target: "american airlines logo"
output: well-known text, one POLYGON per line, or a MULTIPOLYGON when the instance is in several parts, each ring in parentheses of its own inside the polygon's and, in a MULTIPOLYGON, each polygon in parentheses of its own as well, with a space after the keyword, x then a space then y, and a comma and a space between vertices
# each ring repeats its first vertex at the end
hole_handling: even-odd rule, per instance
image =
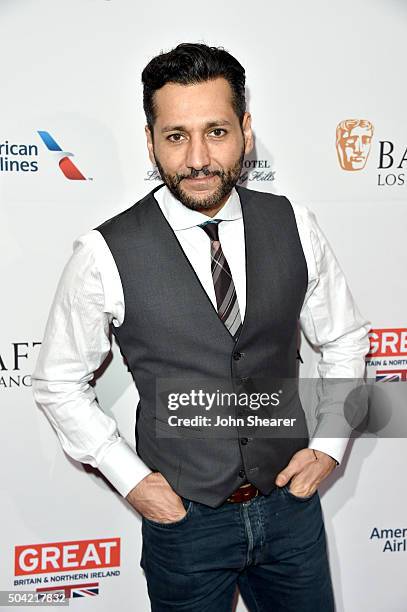
POLYGON ((66 178, 72 180, 86 180, 86 178, 70 158, 74 156, 74 153, 64 151, 51 135, 49 132, 39 130, 38 133, 47 148, 54 156, 59 167, 66 178))

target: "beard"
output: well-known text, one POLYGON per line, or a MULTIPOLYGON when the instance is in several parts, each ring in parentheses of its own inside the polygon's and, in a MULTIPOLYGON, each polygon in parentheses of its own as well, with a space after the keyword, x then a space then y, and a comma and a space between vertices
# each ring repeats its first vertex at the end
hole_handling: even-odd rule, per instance
POLYGON ((204 210, 210 210, 218 207, 221 203, 230 193, 232 189, 236 184, 241 174, 244 157, 244 148, 243 148, 236 162, 230 168, 219 170, 213 170, 206 168, 199 170, 192 169, 189 174, 181 174, 177 173, 173 175, 166 173, 155 155, 155 159, 158 170, 163 181, 174 196, 185 206, 193 210, 199 211, 204 210), (186 178, 196 178, 200 176, 220 176, 220 183, 214 193, 204 198, 195 198, 182 189, 181 181, 186 178))

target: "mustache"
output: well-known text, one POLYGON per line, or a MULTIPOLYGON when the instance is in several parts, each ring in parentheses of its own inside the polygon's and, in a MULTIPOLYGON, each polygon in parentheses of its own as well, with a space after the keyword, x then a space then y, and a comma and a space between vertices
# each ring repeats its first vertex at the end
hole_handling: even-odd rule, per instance
POLYGON ((202 176, 218 176, 222 178, 225 174, 224 171, 218 170, 211 170, 207 168, 203 168, 199 170, 194 169, 193 168, 189 174, 175 174, 175 178, 177 186, 183 179, 194 178, 199 178, 202 172, 202 176))

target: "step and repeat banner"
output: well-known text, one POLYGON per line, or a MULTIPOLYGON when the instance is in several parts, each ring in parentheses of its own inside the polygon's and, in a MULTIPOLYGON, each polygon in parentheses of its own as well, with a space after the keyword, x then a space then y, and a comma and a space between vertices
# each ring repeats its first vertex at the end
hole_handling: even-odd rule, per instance
MULTIPOLYGON (((256 143, 254 152, 245 161, 240 183, 252 189, 280 194, 313 210, 339 260, 361 312, 371 323, 371 346, 366 369, 384 401, 376 423, 351 438, 343 462, 320 487, 337 608, 338 612, 406 612, 407 533, 405 476, 407 456, 404 435, 381 436, 382 418, 388 421, 392 394, 402 394, 407 375, 407 320, 405 274, 405 235, 407 224, 407 124, 405 120, 405 46, 407 7, 403 1, 286 2, 208 2, 193 7, 185 0, 144 5, 128 0, 1 0, 0 27, 2 44, 0 114, 0 202, 1 278, 0 395, 2 422, 0 451, 1 481, 0 591, 64 590, 73 608, 106 611, 116 606, 123 612, 150 610, 145 578, 141 566, 141 524, 139 516, 94 468, 74 461, 63 452, 55 432, 32 398, 31 379, 57 283, 77 237, 137 201, 160 181, 147 156, 142 105, 141 71, 153 55, 187 41, 223 46, 246 67, 248 108, 252 114, 256 143)), ((133 445, 137 392, 115 344, 95 388, 102 409, 117 420, 122 435, 133 445)), ((319 357, 302 338, 300 376, 314 376, 319 357)), ((235 609, 241 612, 246 609, 240 598, 235 609)))

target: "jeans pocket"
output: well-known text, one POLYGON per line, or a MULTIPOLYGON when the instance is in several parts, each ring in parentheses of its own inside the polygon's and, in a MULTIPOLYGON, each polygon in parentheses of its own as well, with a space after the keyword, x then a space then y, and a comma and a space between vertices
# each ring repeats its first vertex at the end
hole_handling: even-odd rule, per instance
POLYGON ((186 510, 186 514, 178 520, 164 523, 162 522, 155 521, 144 516, 142 516, 142 521, 147 524, 158 527, 168 529, 182 524, 186 522, 190 516, 191 512, 192 512, 193 502, 192 500, 185 500, 183 497, 182 501, 186 510))
POLYGON ((289 484, 282 486, 283 491, 287 494, 287 496, 297 501, 302 502, 308 501, 314 498, 318 492, 317 488, 311 495, 305 496, 299 496, 292 493, 289 489, 289 484))

